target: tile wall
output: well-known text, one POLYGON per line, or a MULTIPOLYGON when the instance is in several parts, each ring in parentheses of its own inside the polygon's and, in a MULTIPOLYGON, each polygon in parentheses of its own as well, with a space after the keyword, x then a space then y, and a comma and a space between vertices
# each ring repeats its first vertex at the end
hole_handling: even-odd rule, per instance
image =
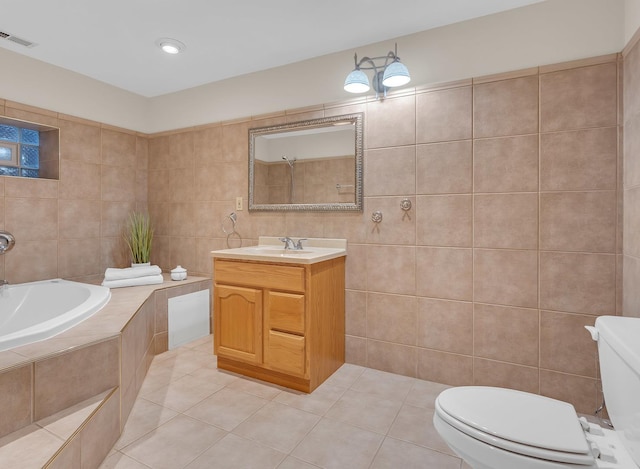
POLYGON ((615 55, 402 92, 384 100, 340 103, 152 136, 149 142, 149 208, 158 226, 156 261, 166 268, 179 263, 201 274, 211 274, 210 250, 227 247, 220 223, 234 208, 235 197, 247 194, 247 133, 249 128, 353 112, 365 112, 365 208, 363 213, 238 213, 238 230, 245 244, 256 243, 258 235, 347 238, 349 244, 347 266, 347 362, 449 384, 479 384, 505 386, 543 394, 572 402, 583 412, 594 411, 598 398, 596 348, 582 325, 593 324, 597 315, 621 313, 621 212, 619 136, 619 56, 615 55), (406 216, 399 206, 403 197, 410 197, 414 208, 406 216), (384 221, 377 227, 369 220, 374 209, 383 211, 384 221))
POLYGON ((624 118, 624 176, 623 187, 624 201, 623 258, 624 273, 623 292, 623 315, 640 317, 640 48, 639 41, 640 37, 637 33, 624 51, 624 91, 623 96, 624 118))
POLYGON ((0 258, 0 277, 16 283, 59 277, 82 280, 100 280, 106 267, 125 267, 129 261, 121 231, 131 209, 146 209, 147 189, 147 138, 129 131, 0 99, 0 115, 60 128, 60 159, 59 180, 29 179, 6 177, 0 178, 0 228, 11 232, 16 238, 15 249, 0 258))
POLYGON ((383 101, 364 99, 203 126, 149 136, 143 136, 0 101, 0 112, 7 114, 42 112, 41 118, 61 126, 61 181, 26 181, 4 178, 4 224, 24 246, 12 264, 7 260, 7 277, 14 282, 56 276, 81 278, 100 275, 105 266, 127 264, 119 247, 119 229, 129 209, 147 203, 157 229, 152 261, 167 270, 180 263, 194 275, 212 275, 209 251, 237 245, 237 238, 228 240, 221 226, 225 216, 235 210, 235 197, 247 197, 248 128, 356 112, 365 113, 364 213, 260 213, 238 212, 237 230, 244 245, 253 244, 259 235, 346 238, 349 242, 347 265, 347 362, 448 384, 490 384, 531 391, 573 402, 580 412, 592 412, 598 400, 596 349, 582 326, 593 323, 598 314, 620 314, 622 309, 621 172, 619 145, 619 56, 613 55, 401 92, 383 101), (385 219, 377 228, 370 219, 373 210, 382 210, 385 219), (399 206, 403 197, 409 197, 414 207, 406 216, 399 206))

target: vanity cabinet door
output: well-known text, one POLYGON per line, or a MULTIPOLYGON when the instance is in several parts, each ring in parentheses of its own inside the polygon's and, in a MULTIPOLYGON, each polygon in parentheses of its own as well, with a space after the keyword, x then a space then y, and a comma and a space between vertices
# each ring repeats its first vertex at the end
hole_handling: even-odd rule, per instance
POLYGON ((265 290, 264 319, 264 366, 271 369, 304 378, 307 368, 306 364, 305 316, 305 296, 302 294, 265 290))
POLYGON ((214 290, 214 320, 216 326, 214 330, 214 353, 219 356, 234 359, 253 364, 261 364, 263 356, 262 338, 263 324, 263 307, 262 300, 263 290, 257 289, 216 284, 214 290))

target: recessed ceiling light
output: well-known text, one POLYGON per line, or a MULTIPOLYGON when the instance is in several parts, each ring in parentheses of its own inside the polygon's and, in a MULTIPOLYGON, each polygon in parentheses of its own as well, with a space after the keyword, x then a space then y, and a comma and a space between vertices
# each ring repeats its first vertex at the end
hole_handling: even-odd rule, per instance
POLYGON ((177 40, 170 38, 161 38, 156 41, 156 45, 162 49, 165 52, 169 54, 177 54, 185 50, 186 48, 185 44, 177 40))

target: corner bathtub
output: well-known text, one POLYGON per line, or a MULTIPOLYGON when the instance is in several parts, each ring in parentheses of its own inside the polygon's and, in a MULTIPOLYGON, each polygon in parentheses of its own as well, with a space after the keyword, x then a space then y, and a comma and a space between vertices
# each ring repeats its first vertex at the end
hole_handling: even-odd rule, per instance
POLYGON ((69 329, 94 314, 107 304, 111 296, 110 288, 58 279, 5 286, 4 290, 0 290, 0 351, 4 351, 12 348, 50 338, 69 329))

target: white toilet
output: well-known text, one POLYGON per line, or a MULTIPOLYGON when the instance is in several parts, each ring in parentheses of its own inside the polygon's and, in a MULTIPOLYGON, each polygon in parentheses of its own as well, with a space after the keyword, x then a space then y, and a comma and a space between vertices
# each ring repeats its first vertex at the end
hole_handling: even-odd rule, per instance
POLYGON ((640 318, 604 316, 597 318, 594 328, 589 328, 598 345, 603 391, 608 412, 615 430, 606 429, 578 417, 572 404, 541 396, 508 389, 477 386, 451 388, 442 392, 436 400, 434 419, 435 428, 448 445, 474 469, 517 469, 584 468, 640 469, 640 318))

